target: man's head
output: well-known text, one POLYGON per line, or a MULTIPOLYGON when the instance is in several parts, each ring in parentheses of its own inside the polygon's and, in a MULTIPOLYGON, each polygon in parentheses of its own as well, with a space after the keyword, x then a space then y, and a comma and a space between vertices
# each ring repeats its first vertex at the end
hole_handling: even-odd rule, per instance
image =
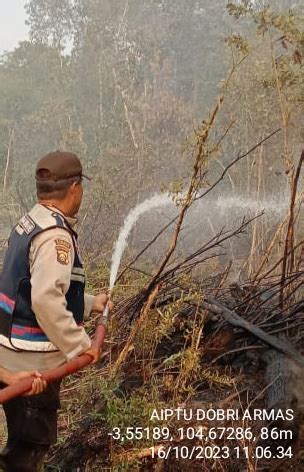
POLYGON ((82 166, 78 157, 74 154, 69 152, 56 151, 46 155, 38 161, 36 169, 36 184, 38 200, 42 203, 52 204, 56 206, 68 216, 72 216, 76 215, 80 207, 83 193, 82 182, 82 178, 88 178, 82 172, 82 166))

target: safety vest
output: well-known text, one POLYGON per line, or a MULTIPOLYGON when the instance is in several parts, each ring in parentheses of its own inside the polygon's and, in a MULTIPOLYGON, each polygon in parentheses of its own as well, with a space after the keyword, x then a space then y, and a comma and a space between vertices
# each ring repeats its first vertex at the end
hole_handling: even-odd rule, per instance
POLYGON ((77 245, 77 235, 62 215, 50 208, 37 204, 30 212, 21 218, 10 234, 8 245, 4 260, 2 273, 0 279, 0 344, 13 350, 38 351, 58 351, 57 347, 50 341, 39 325, 31 306, 31 281, 29 257, 30 245, 34 237, 43 232, 56 227, 66 229, 72 237, 75 256, 72 270, 70 287, 66 295, 67 309, 71 311, 75 320, 78 325, 82 324, 84 311, 84 290, 85 284, 84 271, 77 245))

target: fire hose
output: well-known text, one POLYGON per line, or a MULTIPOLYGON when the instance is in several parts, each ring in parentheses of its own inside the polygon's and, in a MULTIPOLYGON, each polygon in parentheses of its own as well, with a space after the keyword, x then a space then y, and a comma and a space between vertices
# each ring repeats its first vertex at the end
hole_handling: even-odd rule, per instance
MULTIPOLYGON (((82 354, 82 355, 60 366, 50 370, 42 374, 42 379, 49 383, 53 382, 76 372, 86 366, 92 361, 92 357, 88 354, 82 354)), ((30 376, 27 378, 17 382, 0 390, 0 405, 10 400, 15 397, 22 395, 31 390, 33 381, 36 377, 30 376)), ((105 336, 106 330, 103 324, 99 323, 97 326, 92 343, 92 347, 100 352, 102 350, 105 336)))

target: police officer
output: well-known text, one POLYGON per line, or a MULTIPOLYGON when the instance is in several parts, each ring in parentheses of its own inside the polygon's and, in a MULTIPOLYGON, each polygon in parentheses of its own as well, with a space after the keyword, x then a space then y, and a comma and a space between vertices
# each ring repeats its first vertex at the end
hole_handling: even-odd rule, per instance
MULTIPOLYGON (((82 179, 87 178, 83 173, 80 161, 74 153, 56 151, 45 156, 39 160, 36 169, 36 183, 38 202, 29 213, 22 217, 11 232, 7 251, 4 259, 2 276, 0 280, 0 365, 14 372, 26 370, 36 370, 40 372, 56 367, 83 353, 91 354, 93 363, 99 359, 100 353, 91 347, 91 342, 82 325, 84 319, 92 310, 102 312, 108 300, 106 294, 99 294, 95 297, 84 293, 84 271, 78 247, 75 225, 83 194, 82 179)), ((8 437, 7 444, 1 456, 7 472, 36 472, 41 470, 45 455, 50 445, 56 441, 60 382, 47 385, 46 390, 37 395, 16 398, 6 403, 4 407, 8 429, 8 437)))

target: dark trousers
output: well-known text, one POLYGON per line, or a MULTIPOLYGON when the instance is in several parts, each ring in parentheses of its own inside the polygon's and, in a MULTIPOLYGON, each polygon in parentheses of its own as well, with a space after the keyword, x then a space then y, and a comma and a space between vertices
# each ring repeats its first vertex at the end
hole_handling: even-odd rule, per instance
POLYGON ((38 395, 16 398, 4 404, 3 407, 6 417, 8 433, 8 438, 6 446, 0 455, 0 463, 6 472, 40 472, 43 467, 44 458, 51 444, 57 441, 57 411, 60 405, 59 396, 60 382, 56 382, 49 385, 46 391, 38 395))

